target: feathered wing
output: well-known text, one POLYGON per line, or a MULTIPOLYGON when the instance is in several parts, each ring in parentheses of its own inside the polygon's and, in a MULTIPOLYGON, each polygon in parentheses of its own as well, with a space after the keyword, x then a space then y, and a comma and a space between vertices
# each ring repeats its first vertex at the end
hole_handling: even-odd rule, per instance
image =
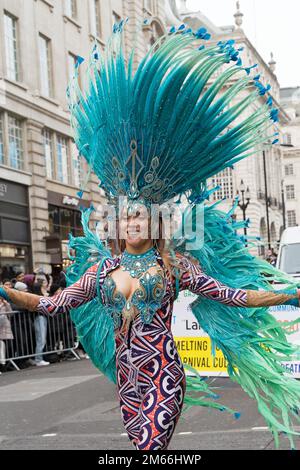
MULTIPOLYGON (((107 313, 99 295, 97 295, 94 299, 78 308, 70 310, 70 314, 77 330, 78 338, 95 366, 102 372, 112 381, 116 384, 115 343, 114 328, 112 319, 107 313)), ((93 208, 82 211, 82 224, 84 232, 84 236, 80 237, 73 237, 71 233, 69 236, 69 257, 73 262, 67 270, 67 283, 70 285, 77 281, 86 271, 87 269, 98 261, 99 262, 98 273, 100 273, 102 264, 107 257, 111 257, 111 251, 107 249, 99 238, 96 233, 92 232, 89 227, 89 219, 93 208), (75 255, 70 254, 70 250, 75 250, 75 255)), ((99 285, 98 278, 97 285, 99 285)))
MULTIPOLYGON (((265 419, 274 436, 277 447, 279 431, 287 433, 293 447, 293 435, 300 435, 300 433, 293 430, 292 422, 299 421, 298 412, 300 408, 300 382, 294 379, 283 367, 280 363, 300 356, 300 348, 288 342, 287 332, 268 310, 268 308, 251 308, 231 307, 200 296, 189 305, 199 324, 212 340, 213 355, 216 347, 220 348, 228 362, 228 373, 230 378, 241 386, 257 403, 259 411, 265 419)), ((277 281, 295 287, 295 282, 288 276, 278 270, 265 261, 251 255, 245 247, 243 238, 235 232, 243 223, 234 223, 231 218, 231 211, 227 214, 218 209, 216 205, 205 207, 204 244, 199 250, 190 250, 185 246, 183 251, 189 251, 192 256, 198 260, 204 272, 226 285, 236 288, 273 290, 271 281, 277 281)), ((193 398, 190 404, 202 404, 202 398, 198 403, 192 388, 187 383, 187 403, 189 403, 189 396, 193 398)), ((187 224, 192 223, 192 208, 186 220, 187 224)))

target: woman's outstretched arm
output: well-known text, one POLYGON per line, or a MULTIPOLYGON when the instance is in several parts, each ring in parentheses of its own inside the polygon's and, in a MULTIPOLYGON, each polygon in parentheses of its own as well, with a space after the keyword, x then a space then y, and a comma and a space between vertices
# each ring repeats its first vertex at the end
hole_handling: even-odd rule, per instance
POLYGON ((16 289, 5 288, 1 288, 0 295, 8 300, 13 302, 16 306, 29 310, 47 314, 52 316, 58 313, 67 313, 70 309, 75 308, 93 299, 96 295, 96 279, 98 263, 88 269, 82 277, 76 282, 59 293, 51 297, 45 297, 29 293, 17 291, 16 289))
POLYGON ((262 291, 246 289, 237 289, 226 286, 217 280, 205 274, 198 263, 180 255, 179 256, 182 269, 179 285, 180 290, 187 289, 194 293, 230 306, 257 307, 280 305, 292 305, 300 308, 300 289, 269 291, 262 291))

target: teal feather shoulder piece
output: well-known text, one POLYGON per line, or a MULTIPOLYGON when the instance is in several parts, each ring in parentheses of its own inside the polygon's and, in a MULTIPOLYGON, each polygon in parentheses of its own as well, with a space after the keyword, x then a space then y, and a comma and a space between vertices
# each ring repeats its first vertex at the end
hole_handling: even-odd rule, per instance
MULTIPOLYGON (((299 423, 300 397, 300 383, 280 363, 300 358, 300 346, 290 344, 287 338, 288 328, 291 324, 300 323, 300 318, 283 326, 274 317, 267 308, 252 308, 230 307, 199 295, 189 306, 201 327, 210 336, 212 343, 212 354, 215 355, 215 347, 219 347, 228 363, 227 370, 230 378, 241 386, 249 396, 257 401, 258 410, 265 419, 274 437, 276 446, 280 445, 278 438, 280 432, 286 433, 291 443, 291 447, 294 448, 293 436, 300 436, 300 432, 294 431, 293 424, 299 423)), ((204 272, 232 288, 273 290, 272 281, 283 283, 289 287, 297 286, 294 280, 263 260, 251 255, 245 247, 244 238, 236 233, 236 229, 241 228, 242 222, 236 223, 231 220, 232 210, 227 214, 218 209, 217 204, 205 207, 204 244, 199 250, 184 250, 198 260, 204 272)), ((187 386, 190 398, 187 398, 187 409, 192 405, 202 405, 202 398, 198 402, 192 387, 187 386)), ((186 224, 192 224, 193 205, 187 208, 186 224)), ((183 251, 183 247, 177 246, 178 252, 183 251)))
MULTIPOLYGON (((79 339, 95 366, 108 377, 111 381, 116 382, 115 347, 114 328, 112 318, 108 315, 99 295, 95 298, 81 306, 70 311, 71 318, 74 323, 79 339)), ((66 276, 68 285, 74 284, 84 273, 87 269, 98 262, 98 273, 100 273, 101 267, 105 259, 112 256, 110 250, 104 246, 103 242, 99 238, 89 227, 89 221, 93 207, 82 212, 82 224, 84 236, 80 237, 74 237, 70 233, 68 246, 69 252, 69 257, 73 262, 67 270, 66 276), (75 255, 71 255, 71 250, 75 250, 75 255)))

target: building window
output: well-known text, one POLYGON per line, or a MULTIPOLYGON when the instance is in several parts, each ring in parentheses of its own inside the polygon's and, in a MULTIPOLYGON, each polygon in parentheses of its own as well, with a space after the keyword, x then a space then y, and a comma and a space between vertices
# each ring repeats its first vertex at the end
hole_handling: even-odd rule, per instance
POLYGON ((4 164, 4 147, 3 130, 3 117, 4 116, 0 115, 0 164, 4 164))
POLYGON ((71 144, 72 166, 74 173, 73 172, 74 180, 74 185, 78 187, 78 188, 81 187, 84 182, 84 178, 86 171, 86 164, 84 158, 85 157, 80 156, 75 143, 72 140, 71 144))
POLYGON ((96 36, 100 38, 102 36, 101 19, 101 0, 92 0, 93 2, 93 29, 94 31, 93 32, 96 36))
POLYGON ((54 179, 54 162, 53 141, 53 137, 52 133, 48 129, 44 129, 43 132, 43 138, 44 152, 46 167, 47 178, 50 179, 54 179))
POLYGON ((68 147, 68 143, 66 138, 60 135, 57 135, 56 141, 57 143, 56 147, 57 157, 57 180, 63 183, 68 184, 69 184, 69 176, 68 147))
MULTIPOLYGON (((77 61, 77 55, 75 55, 71 53, 69 53, 68 56, 68 80, 71 81, 75 74, 75 68, 77 61)), ((80 68, 81 67, 77 68, 78 77, 78 81, 79 85, 81 84, 80 75, 80 68)))
POLYGON ((292 211, 287 211, 288 225, 290 227, 297 226, 296 219, 296 214, 295 210, 290 210, 292 211))
POLYGON ((76 19, 77 17, 77 1, 75 0, 66 0, 66 15, 70 17, 71 18, 76 19))
POLYGON ((291 146, 292 144, 292 138, 290 133, 287 133, 283 134, 283 145, 286 145, 291 146))
POLYGON ((119 15, 114 11, 113 10, 112 15, 113 24, 117 24, 120 23, 121 19, 121 16, 119 15))
POLYGON ((213 193, 213 199, 216 200, 222 199, 223 197, 228 198, 233 198, 233 188, 232 169, 230 168, 226 168, 221 172, 216 175, 212 180, 212 185, 215 186, 220 186, 220 189, 219 189, 213 193))
POLYGON ((286 196, 288 200, 295 199, 295 189, 294 185, 287 185, 286 188, 286 196))
POLYGON ((8 78, 16 81, 20 81, 19 64, 18 42, 17 33, 17 21, 14 17, 7 13, 4 13, 4 28, 5 40, 6 58, 7 74, 8 78))
POLYGON ((285 165, 285 176, 289 176, 294 174, 294 167, 292 163, 285 165))
POLYGON ((71 231, 74 236, 79 236, 83 235, 81 223, 81 215, 80 211, 49 205, 49 230, 51 235, 55 234, 59 234, 61 240, 68 240, 69 234, 71 231))
POLYGON ((39 43, 40 65, 40 78, 41 82, 40 87, 42 95, 49 97, 53 96, 52 68, 51 49, 51 41, 47 38, 42 35, 39 35, 39 43))
POLYGON ((152 13, 153 11, 153 9, 152 0, 144 0, 144 6, 143 4, 144 10, 145 10, 149 13, 152 13))
POLYGON ((23 135, 22 122, 18 119, 12 116, 8 116, 8 134, 9 156, 9 166, 16 169, 24 169, 23 148, 23 135))

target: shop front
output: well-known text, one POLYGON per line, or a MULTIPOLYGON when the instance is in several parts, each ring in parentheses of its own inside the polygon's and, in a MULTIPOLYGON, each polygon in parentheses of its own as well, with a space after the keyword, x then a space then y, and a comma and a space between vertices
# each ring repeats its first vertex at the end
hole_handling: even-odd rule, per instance
POLYGON ((70 233, 74 236, 80 236, 83 234, 81 224, 81 217, 80 206, 89 207, 89 201, 79 201, 79 199, 50 191, 48 191, 49 232, 49 235, 45 237, 47 253, 51 256, 52 273, 54 276, 58 275, 60 271, 64 270, 69 266, 70 262, 68 255, 68 251, 67 247, 70 233))
POLYGON ((14 182, 0 179, 0 282, 7 278, 12 279, 18 271, 22 271, 26 273, 32 272, 32 260, 30 236, 30 222, 28 192, 28 187, 14 182))

